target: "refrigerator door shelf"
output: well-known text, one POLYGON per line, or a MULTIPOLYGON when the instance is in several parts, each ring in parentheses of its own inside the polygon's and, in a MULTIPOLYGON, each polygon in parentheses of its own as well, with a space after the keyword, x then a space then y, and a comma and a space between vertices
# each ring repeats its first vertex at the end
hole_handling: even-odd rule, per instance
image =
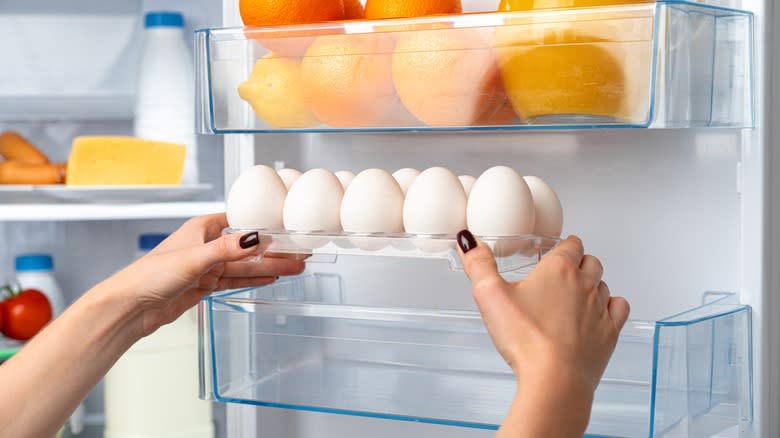
MULTIPOLYGON (((497 429, 515 394, 515 376, 494 348, 478 312, 412 308, 381 308, 350 305, 339 274, 316 274, 298 277, 262 288, 228 292, 207 297, 200 303, 201 325, 201 397, 224 402, 487 429, 497 429)), ((733 294, 726 294, 702 306, 659 321, 630 321, 624 329, 612 360, 597 391, 588 435, 617 437, 690 436, 736 436, 752 422, 751 308, 735 303, 733 294)))
MULTIPOLYGON (((297 256, 310 262, 335 263, 339 256, 376 256, 447 260, 454 271, 462 271, 463 267, 456 246, 455 236, 449 235, 372 234, 347 233, 301 232, 236 229, 228 228, 225 233, 245 233, 257 230, 261 235, 261 243, 266 249, 260 259, 266 254, 283 254, 297 256)), ((523 270, 532 267, 548 252, 558 244, 559 238, 545 237, 530 235, 520 235, 504 237, 480 237, 493 251, 500 272, 504 273, 523 270)))
POLYGON ((204 29, 196 33, 196 54, 200 132, 213 134, 351 131, 449 131, 536 130, 594 128, 681 128, 704 127, 746 128, 753 127, 752 13, 691 2, 670 0, 601 7, 453 15, 387 20, 363 20, 277 27, 204 29))

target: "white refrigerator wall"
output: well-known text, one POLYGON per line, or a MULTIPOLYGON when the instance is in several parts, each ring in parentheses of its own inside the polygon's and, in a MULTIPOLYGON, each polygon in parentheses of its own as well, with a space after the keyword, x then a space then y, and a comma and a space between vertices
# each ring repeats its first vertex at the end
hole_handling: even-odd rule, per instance
MULTIPOLYGON (((355 171, 377 166, 392 171, 402 167, 444 166, 460 174, 477 175, 490 166, 501 164, 544 178, 557 190, 565 211, 565 233, 581 235, 588 251, 603 259, 606 279, 613 293, 627 296, 632 305, 634 319, 656 319, 699 305, 703 291, 739 290, 740 266, 740 199, 737 182, 737 167, 740 157, 741 134, 733 131, 649 130, 612 130, 595 132, 544 134, 456 134, 352 135, 256 136, 253 162, 272 165, 279 160, 301 170, 316 167, 355 171)), ((446 263, 403 262, 390 259, 360 260, 345 257, 334 264, 310 264, 309 270, 339 272, 344 278, 349 301, 377 305, 414 305, 461 309, 474 307, 464 275, 450 272, 446 263)), ((303 413, 296 414, 260 409, 257 433, 263 436, 294 436, 310 438, 332 436, 397 436, 402 432, 424 437, 436 432, 446 437, 456 432, 451 428, 303 413), (268 426, 293 428, 280 435, 263 433, 268 426)), ((458 430, 464 436, 478 436, 485 432, 458 430)))

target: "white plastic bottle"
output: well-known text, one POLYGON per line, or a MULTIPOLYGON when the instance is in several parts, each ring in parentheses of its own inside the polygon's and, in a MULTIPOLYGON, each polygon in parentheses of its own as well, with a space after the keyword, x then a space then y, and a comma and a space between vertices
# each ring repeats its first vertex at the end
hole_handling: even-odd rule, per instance
POLYGON ((54 277, 53 272, 54 266, 52 256, 48 254, 24 254, 16 257, 15 262, 16 277, 22 288, 32 288, 40 291, 47 296, 52 307, 52 317, 55 318, 61 314, 65 307, 65 299, 54 277))
POLYGON ((193 184, 198 182, 197 153, 197 142, 195 132, 195 115, 193 62, 183 34, 184 17, 178 12, 155 11, 146 13, 144 45, 139 76, 134 118, 134 135, 140 138, 183 144, 187 146, 183 183, 193 184))
MULTIPOLYGON (((213 438, 215 434, 212 417, 211 404, 198 398, 198 375, 197 312, 192 308, 172 323, 161 327, 157 331, 136 343, 114 365, 105 378, 105 426, 104 437, 111 438, 213 438)), ((139 257, 151 250, 164 239, 166 235, 148 234, 139 237, 139 257)))
MULTIPOLYGON (((53 257, 48 254, 23 254, 15 257, 15 270, 16 278, 22 288, 26 289, 30 288, 38 290, 46 295, 52 307, 52 319, 61 315, 66 306, 64 297, 53 275, 54 266, 53 257)), ((83 423, 85 411, 83 403, 81 402, 69 419, 70 429, 75 434, 81 433, 83 429, 83 423)))

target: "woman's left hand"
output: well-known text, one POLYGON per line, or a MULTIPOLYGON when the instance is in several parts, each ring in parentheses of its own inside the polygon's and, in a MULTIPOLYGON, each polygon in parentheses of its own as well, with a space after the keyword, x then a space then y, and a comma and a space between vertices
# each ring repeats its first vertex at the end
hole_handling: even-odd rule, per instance
POLYGON ((256 233, 222 235, 222 231, 227 225, 225 213, 195 218, 188 221, 150 253, 110 278, 105 282, 116 282, 109 289, 125 291, 128 300, 135 300, 137 309, 143 313, 141 335, 147 335, 163 325, 174 321, 185 311, 196 304, 204 296, 214 291, 257 286, 270 284, 280 276, 301 274, 305 267, 303 261, 267 257, 259 262, 243 262, 248 257, 260 254, 264 249, 261 236, 256 233))

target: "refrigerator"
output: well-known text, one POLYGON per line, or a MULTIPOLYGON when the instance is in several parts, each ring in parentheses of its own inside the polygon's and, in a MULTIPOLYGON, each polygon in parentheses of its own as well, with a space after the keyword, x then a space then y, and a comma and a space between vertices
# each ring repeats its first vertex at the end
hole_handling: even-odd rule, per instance
MULTIPOLYGON (((642 2, 613 6, 425 18, 384 22, 352 22, 269 29, 243 29, 236 0, 101 2, 82 0, 70 9, 56 2, 0 3, 8 20, 66 15, 74 20, 139 19, 143 10, 167 8, 183 11, 193 38, 200 172, 213 187, 192 202, 111 205, 35 203, 0 205, 0 228, 9 244, 0 254, 2 266, 9 267, 14 253, 53 246, 59 275, 71 299, 130 259, 135 235, 145 231, 171 231, 187 216, 223 209, 227 192, 243 170, 257 164, 280 168, 346 170, 446 167, 458 175, 478 176, 491 166, 506 165, 525 175, 538 175, 557 191, 564 210, 564 233, 581 236, 587 252, 600 257, 611 292, 628 298, 633 311, 596 395, 588 436, 780 437, 780 363, 778 275, 774 267, 779 253, 775 171, 780 165, 774 151, 775 56, 778 51, 773 27, 780 15, 772 1, 750 0, 642 2), (268 38, 306 39, 310 35, 391 35, 395 40, 414 33, 473 32, 494 37, 483 48, 470 40, 463 49, 468 57, 508 48, 498 40, 505 30, 534 36, 507 45, 534 49, 595 47, 602 77, 620 71, 620 116, 585 117, 564 113, 551 117, 523 117, 498 125, 481 124, 432 126, 418 121, 383 120, 381 125, 277 127, 266 124, 236 91, 265 53, 268 38)), ((347 235, 265 233, 275 251, 310 255, 304 275, 268 287, 214 294, 198 304, 200 355, 192 360, 200 375, 200 398, 215 401, 220 437, 493 436, 515 391, 511 372, 492 347, 479 318, 451 238, 439 236, 368 236, 380 249, 361 248, 347 235), (444 245, 427 252, 424 244, 444 245)), ((125 74, 137 53, 138 23, 130 21, 123 47, 128 56, 110 62, 108 80, 69 94, 68 108, 81 111, 77 118, 48 113, 54 100, 19 111, 22 103, 63 93, 33 87, 20 99, 18 90, 7 88, 1 127, 15 126, 59 145, 52 153, 65 155, 69 138, 79 132, 128 133, 133 118, 117 106, 132 101, 134 78, 125 74)), ((489 239, 506 278, 521 279, 555 242, 546 238, 528 236, 489 239)), ((88 417, 99 423, 102 402, 99 388, 87 401, 88 417)), ((5 39, 35 45, 36 37, 2 25, 5 39)), ((464 11, 495 10, 495 1, 464 0, 464 11)), ((588 101, 590 106, 609 105, 609 92, 588 101)), ((593 59, 571 58, 562 70, 586 64, 593 59)), ((369 51, 350 55, 392 56, 388 51, 369 51)), ((570 100, 579 91, 569 85, 570 100)), ((41 69, 28 62, 27 71, 41 69)))

